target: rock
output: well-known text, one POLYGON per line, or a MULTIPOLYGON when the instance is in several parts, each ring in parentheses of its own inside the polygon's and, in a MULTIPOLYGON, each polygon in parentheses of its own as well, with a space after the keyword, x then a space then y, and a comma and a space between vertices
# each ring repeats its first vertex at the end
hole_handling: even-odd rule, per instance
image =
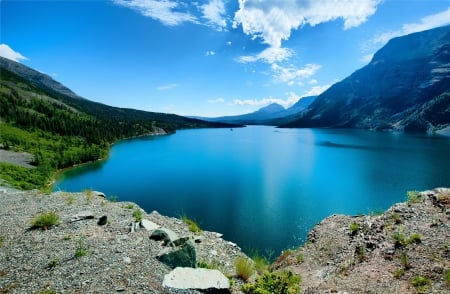
POLYGON ((178 237, 175 232, 172 231, 172 230, 165 228, 160 228, 153 231, 150 236, 150 239, 157 241, 163 241, 165 246, 169 245, 174 246, 173 242, 178 239, 178 237))
POLYGON ((92 212, 88 211, 82 211, 84 212, 79 212, 75 217, 71 218, 70 222, 74 222, 89 219, 93 219, 95 218, 92 212))
POLYGON ((141 228, 143 228, 148 231, 152 231, 157 229, 161 227, 155 223, 145 219, 142 219, 140 223, 139 224, 141 228))
POLYGON ((191 240, 185 241, 185 243, 178 247, 173 248, 169 247, 164 249, 159 253, 157 257, 160 261, 173 268, 180 267, 189 267, 196 268, 196 253, 195 249, 194 244, 191 240))
POLYGON ((106 195, 102 192, 96 191, 92 191, 92 194, 98 197, 101 197, 106 199, 106 195))
POLYGON ((97 223, 98 225, 102 226, 107 224, 107 216, 105 215, 101 217, 100 217, 97 223))
POLYGON ((165 287, 174 288, 182 290, 193 289, 204 290, 208 290, 208 294, 212 290, 227 290, 230 288, 230 284, 228 278, 223 275, 220 271, 212 269, 196 268, 197 269, 191 268, 177 267, 168 274, 164 275, 163 286, 165 287))

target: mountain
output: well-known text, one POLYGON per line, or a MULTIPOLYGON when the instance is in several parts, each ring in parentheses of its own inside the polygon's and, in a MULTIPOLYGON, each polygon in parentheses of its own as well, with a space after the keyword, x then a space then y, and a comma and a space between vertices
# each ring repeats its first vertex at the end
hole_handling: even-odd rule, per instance
POLYGON ((33 158, 31 164, 38 168, 27 168, 8 163, 0 157, 0 179, 5 180, 16 187, 32 189, 46 186, 56 170, 107 157, 110 144, 122 139, 138 136, 171 133, 178 129, 213 127, 224 127, 237 126, 214 122, 208 122, 171 114, 148 112, 132 109, 127 109, 110 106, 88 100, 77 95, 72 91, 47 75, 10 60, 0 57, 0 147, 6 152, 28 152, 27 157, 33 158))
POLYGON ((283 125, 283 127, 322 127, 376 129, 392 129, 408 131, 432 132, 447 127, 450 123, 450 26, 438 28, 392 39, 381 49, 374 56, 370 63, 343 80, 335 84, 317 98, 307 110, 303 112, 297 120, 283 125))
POLYGON ((276 103, 271 104, 261 108, 254 112, 247 114, 232 116, 228 116, 212 118, 198 117, 197 118, 212 122, 218 122, 235 124, 250 125, 278 125, 282 122, 286 123, 291 121, 298 117, 295 115, 307 108, 314 100, 317 96, 310 96, 301 98, 293 105, 287 109, 280 105, 276 103))

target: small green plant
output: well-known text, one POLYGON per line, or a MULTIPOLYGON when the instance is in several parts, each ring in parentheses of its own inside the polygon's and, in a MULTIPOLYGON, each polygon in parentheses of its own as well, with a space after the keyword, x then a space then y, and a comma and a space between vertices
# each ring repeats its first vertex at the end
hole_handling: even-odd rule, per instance
POLYGON ((392 219, 393 219, 395 224, 400 224, 401 222, 401 218, 399 214, 394 212, 393 214, 392 212, 392 219))
POLYGON ((256 254, 252 256, 252 260, 254 261, 254 267, 258 274, 262 274, 267 271, 268 267, 268 260, 264 257, 258 254, 256 254))
POLYGON ((364 261, 366 258, 366 248, 363 246, 357 246, 355 250, 359 261, 360 262, 364 261))
POLYGON ((403 268, 404 269, 406 270, 411 268, 410 261, 409 263, 409 258, 407 254, 407 252, 402 252, 401 256, 400 257, 401 264, 403 268))
POLYGON ((59 224, 59 215, 55 212, 44 212, 34 217, 31 221, 31 227, 32 229, 39 228, 46 230, 52 226, 55 226, 59 224))
POLYGON ((67 234, 63 236, 62 239, 66 241, 69 240, 73 239, 72 238, 72 235, 71 234, 67 234))
POLYGON ((445 271, 444 269, 444 280, 447 286, 450 287, 450 269, 446 269, 445 271))
POLYGON ((74 202, 74 196, 71 194, 67 194, 66 199, 68 205, 72 205, 74 202))
POLYGON ((394 239, 394 244, 396 248, 399 248, 407 245, 407 242, 406 237, 402 230, 400 229, 399 229, 392 235, 393 241, 394 239))
POLYGON ((355 223, 350 224, 349 229, 350 227, 350 231, 352 236, 356 235, 360 228, 360 225, 358 223, 354 222, 355 223))
POLYGON ((421 276, 416 276, 418 277, 413 278, 411 282, 412 285, 417 288, 417 292, 420 293, 426 293, 428 289, 431 282, 431 281, 429 278, 421 276))
POLYGON ((300 292, 301 276, 295 275, 289 271, 285 271, 281 272, 277 272, 267 273, 262 276, 256 280, 256 283, 247 283, 242 287, 242 291, 247 294, 270 294, 275 293, 292 294, 296 294, 300 292))
POLYGON ((236 274, 241 278, 246 281, 254 274, 255 270, 254 266, 252 261, 244 257, 240 257, 242 256, 236 258, 235 263, 236 274))
POLYGON ((214 269, 218 269, 218 265, 215 263, 208 263, 204 261, 198 261, 197 264, 197 268, 214 269))
POLYGON ((84 191, 85 195, 86 193, 86 198, 87 204, 90 204, 92 201, 93 196, 93 192, 92 189, 87 189, 85 190, 84 191))
POLYGON ((48 268, 53 268, 60 265, 61 263, 59 257, 56 257, 54 258, 48 262, 47 267, 48 268))
POLYGON ((412 233, 414 234, 410 235, 407 241, 408 244, 415 243, 419 244, 420 242, 421 244, 421 235, 416 233, 412 233))
POLYGON ((185 215, 183 215, 182 217, 181 215, 181 220, 188 225, 190 231, 194 233, 200 233, 201 231, 200 227, 199 226, 196 221, 193 220, 189 218, 185 215))
POLYGON ((43 289, 45 290, 41 290, 37 293, 40 294, 55 294, 56 292, 54 290, 50 289, 43 289))
POLYGON ((86 256, 88 253, 87 248, 86 248, 84 243, 83 238, 80 238, 78 244, 78 246, 75 252, 74 257, 76 258, 80 258, 86 256))
POLYGON ((123 207, 126 209, 133 209, 134 207, 134 205, 132 204, 128 204, 123 207))
POLYGON ((303 253, 299 253, 296 257, 298 263, 303 263, 304 261, 304 257, 303 253))
POLYGON ((423 199, 418 191, 408 191, 407 194, 407 203, 409 204, 413 204, 422 202, 423 199))
POLYGON ((405 271, 403 268, 398 268, 400 269, 395 270, 393 274, 393 277, 398 278, 402 277, 404 275, 405 271))
POLYGON ((142 211, 138 209, 137 209, 133 211, 132 215, 135 219, 136 222, 140 222, 142 219, 142 211))

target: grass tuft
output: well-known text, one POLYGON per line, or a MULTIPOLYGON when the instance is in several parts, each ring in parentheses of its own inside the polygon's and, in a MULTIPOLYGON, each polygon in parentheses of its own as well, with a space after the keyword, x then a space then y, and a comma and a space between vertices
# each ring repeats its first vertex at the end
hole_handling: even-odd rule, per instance
POLYGON ((244 257, 237 257, 235 261, 235 265, 236 273, 239 277, 246 281, 254 274, 255 270, 254 265, 252 261, 244 257))
POLYGON ((55 212, 44 212, 34 217, 31 221, 31 227, 32 229, 39 228, 46 230, 52 226, 55 226, 59 224, 59 215, 55 212))
POLYGON ((182 215, 181 218, 182 221, 188 225, 190 231, 194 233, 200 233, 201 231, 200 227, 199 226, 196 221, 193 220, 189 218, 185 215, 182 215))

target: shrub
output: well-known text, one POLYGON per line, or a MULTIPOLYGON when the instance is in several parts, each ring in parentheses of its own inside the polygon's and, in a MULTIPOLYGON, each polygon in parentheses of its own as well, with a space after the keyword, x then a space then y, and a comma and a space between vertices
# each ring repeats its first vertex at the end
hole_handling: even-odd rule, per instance
POLYGON ((78 246, 75 252, 74 256, 75 258, 79 258, 87 255, 88 252, 86 247, 85 246, 82 238, 80 238, 79 241, 78 246))
POLYGON ((254 274, 255 270, 254 266, 252 261, 244 257, 237 257, 235 261, 235 265, 236 273, 239 277, 246 281, 247 280, 254 274))
POLYGON ((49 227, 58 225, 59 223, 59 215, 55 212, 45 212, 38 215, 31 220, 31 228, 35 229, 36 228, 40 228, 46 231, 49 227))
POLYGON ((300 288, 301 276, 295 275, 289 271, 279 272, 267 273, 257 279, 256 284, 248 283, 243 286, 242 289, 243 292, 249 294, 268 294, 277 293, 296 294, 300 292, 300 288))
POLYGON ((444 272, 444 280, 448 287, 450 287, 450 269, 446 269, 444 272))
POLYGON ((392 239, 393 237, 395 247, 400 248, 398 247, 402 247, 406 245, 407 245, 406 237, 404 233, 400 230, 398 230, 392 235, 392 239))
POLYGON ((414 278, 413 279, 411 282, 412 285, 417 288, 417 292, 420 293, 426 293, 428 289, 428 287, 431 282, 431 281, 429 278, 421 276, 418 276, 414 278))
POLYGON ((404 275, 405 271, 403 268, 401 268, 396 270, 395 270, 393 274, 393 277, 398 278, 399 278, 404 275))
POLYGON ((349 229, 350 227, 351 235, 356 235, 356 234, 360 228, 360 225, 358 223, 354 222, 355 223, 350 224, 349 229))
POLYGON ((409 237, 407 242, 408 244, 415 243, 421 243, 421 235, 416 233, 413 234, 409 236, 411 237, 409 237))
POLYGON ((193 220, 189 218, 185 215, 184 214, 181 218, 181 220, 189 226, 189 231, 196 233, 200 233, 201 231, 200 227, 199 226, 196 221, 193 220))
POLYGON ((304 261, 304 255, 301 253, 299 253, 296 257, 298 263, 303 263, 304 261))
POLYGON ((413 204, 422 202, 422 198, 419 193, 418 191, 408 191, 407 194, 407 203, 409 204, 413 204))
POLYGON ((135 219, 136 222, 140 222, 142 219, 142 211, 138 209, 137 209, 135 210, 134 210, 132 214, 135 219))

